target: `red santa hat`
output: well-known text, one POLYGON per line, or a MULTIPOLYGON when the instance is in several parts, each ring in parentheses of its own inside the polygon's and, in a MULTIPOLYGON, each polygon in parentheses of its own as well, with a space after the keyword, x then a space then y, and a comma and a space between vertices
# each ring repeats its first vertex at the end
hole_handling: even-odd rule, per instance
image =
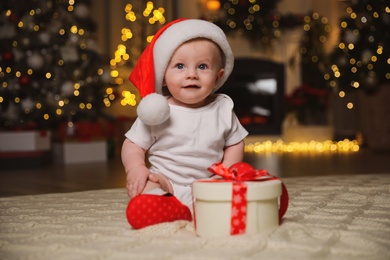
POLYGON ((223 85, 232 71, 234 63, 234 57, 230 46, 223 31, 219 27, 212 23, 204 20, 194 19, 185 19, 181 18, 168 23, 155 34, 151 42, 141 55, 137 63, 129 77, 130 80, 138 89, 142 99, 138 106, 137 111, 138 116, 146 125, 157 125, 162 123, 168 119, 170 111, 166 97, 163 96, 162 87, 166 68, 173 54, 178 47, 185 42, 197 38, 205 38, 211 40, 219 46, 225 55, 224 74, 222 78, 218 81, 214 92, 223 85))

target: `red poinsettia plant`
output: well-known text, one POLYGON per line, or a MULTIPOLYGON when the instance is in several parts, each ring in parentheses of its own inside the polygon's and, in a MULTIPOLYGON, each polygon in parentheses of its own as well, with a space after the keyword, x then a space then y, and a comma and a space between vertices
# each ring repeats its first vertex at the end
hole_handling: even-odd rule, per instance
POLYGON ((329 97, 330 93, 329 89, 318 88, 311 86, 307 84, 303 84, 296 88, 295 88, 293 92, 285 97, 285 101, 287 113, 294 113, 299 123, 303 125, 313 124, 316 125, 323 124, 327 124, 327 114, 329 103, 329 97))

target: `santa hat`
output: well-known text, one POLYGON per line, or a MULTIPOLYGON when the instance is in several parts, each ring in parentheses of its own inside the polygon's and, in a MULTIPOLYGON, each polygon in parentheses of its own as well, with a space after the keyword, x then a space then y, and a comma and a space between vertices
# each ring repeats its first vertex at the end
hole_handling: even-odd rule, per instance
POLYGON ((219 46, 225 55, 224 74, 222 78, 218 81, 214 92, 223 85, 232 71, 234 63, 234 57, 230 46, 223 31, 219 27, 212 23, 204 20, 192 19, 185 19, 181 18, 168 23, 155 34, 151 42, 141 55, 134 69, 130 75, 129 79, 137 88, 142 98, 143 98, 138 106, 137 111, 138 116, 146 125, 157 125, 162 123, 169 118, 170 109, 166 98, 162 94, 162 87, 166 68, 173 54, 178 47, 185 42, 197 38, 205 38, 211 40, 219 46))

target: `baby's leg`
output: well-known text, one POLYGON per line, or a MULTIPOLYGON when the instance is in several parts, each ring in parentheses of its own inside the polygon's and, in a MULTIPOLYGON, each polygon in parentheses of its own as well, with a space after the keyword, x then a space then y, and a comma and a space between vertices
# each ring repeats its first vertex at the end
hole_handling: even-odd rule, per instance
POLYGON ((173 188, 169 180, 164 176, 160 174, 155 173, 151 173, 153 174, 150 174, 145 188, 143 192, 143 193, 147 193, 151 191, 156 189, 160 189, 165 193, 169 193, 173 194, 173 188))
POLYGON ((166 192, 162 190, 161 185, 158 183, 152 182, 148 180, 144 189, 142 193, 145 194, 154 194, 161 195, 166 193, 166 192))
POLYGON ((164 175, 152 173, 150 174, 145 188, 142 194, 131 199, 126 210, 126 215, 129 223, 132 227, 137 229, 165 222, 170 222, 180 220, 192 221, 192 214, 189 208, 178 200, 173 194, 173 187, 169 180, 164 175))

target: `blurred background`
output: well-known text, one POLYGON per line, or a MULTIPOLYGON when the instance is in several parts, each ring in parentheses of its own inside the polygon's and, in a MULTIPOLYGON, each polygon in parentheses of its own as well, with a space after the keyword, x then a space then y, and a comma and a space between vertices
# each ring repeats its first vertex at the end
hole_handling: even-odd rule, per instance
POLYGON ((386 171, 390 169, 387 158, 390 148, 390 3, 384 0, 331 0, 327 1, 301 0, 190 0, 183 1, 163 0, 147 1, 103 0, 11 0, 0 2, 0 169, 7 181, 18 169, 36 170, 38 176, 40 172, 79 171, 87 172, 100 163, 107 172, 114 168, 121 172, 119 156, 124 135, 136 118, 136 108, 140 98, 137 90, 127 79, 138 58, 157 30, 165 24, 179 17, 204 19, 219 25, 226 33, 236 59, 233 73, 220 92, 230 95, 235 103, 235 111, 243 125, 251 133, 246 140, 246 160, 256 167, 270 169, 275 175, 296 175, 343 173, 358 173, 374 171, 386 171), (295 161, 302 166, 313 163, 313 167, 293 167, 295 161))

